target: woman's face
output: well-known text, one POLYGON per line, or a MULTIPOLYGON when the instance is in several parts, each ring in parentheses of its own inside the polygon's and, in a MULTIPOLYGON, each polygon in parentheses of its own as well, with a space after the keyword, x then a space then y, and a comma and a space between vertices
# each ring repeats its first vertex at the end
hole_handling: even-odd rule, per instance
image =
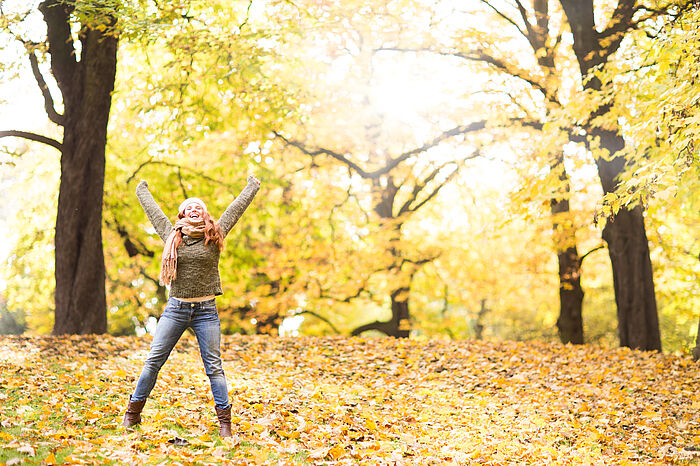
POLYGON ((203 218, 203 214, 204 210, 200 204, 192 202, 185 207, 184 212, 184 216, 192 220, 200 220, 203 218))

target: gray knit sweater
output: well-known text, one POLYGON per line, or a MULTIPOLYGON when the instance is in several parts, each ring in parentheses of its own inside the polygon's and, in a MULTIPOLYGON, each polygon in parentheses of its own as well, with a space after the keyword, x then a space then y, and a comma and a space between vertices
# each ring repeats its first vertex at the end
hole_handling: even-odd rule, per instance
MULTIPOLYGON (((218 267, 220 252, 217 246, 211 242, 205 246, 205 239, 195 239, 183 234, 183 241, 177 251, 177 277, 171 282, 170 297, 179 298, 193 298, 214 295, 221 295, 222 291, 218 267)), ((172 224, 153 198, 145 181, 141 181, 136 189, 137 196, 150 221, 164 243, 172 229, 172 224)), ((224 239, 249 205, 259 189, 259 185, 249 177, 247 185, 239 195, 227 208, 218 222, 221 227, 224 239)))

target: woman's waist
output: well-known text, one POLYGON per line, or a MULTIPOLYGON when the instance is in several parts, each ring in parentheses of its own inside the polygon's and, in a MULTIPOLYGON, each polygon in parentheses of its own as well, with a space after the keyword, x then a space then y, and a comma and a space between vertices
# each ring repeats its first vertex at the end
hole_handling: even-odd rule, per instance
POLYGON ((211 301, 215 300, 215 295, 206 295, 208 296, 195 297, 189 298, 174 297, 170 298, 173 299, 184 302, 193 303, 201 303, 207 301, 211 301))
POLYGON ((170 309, 175 312, 179 312, 184 311, 188 313, 196 311, 212 311, 216 312, 216 300, 212 297, 208 299, 194 301, 193 299, 200 299, 208 297, 194 298, 177 298, 171 296, 168 300, 166 307, 166 310, 170 309))

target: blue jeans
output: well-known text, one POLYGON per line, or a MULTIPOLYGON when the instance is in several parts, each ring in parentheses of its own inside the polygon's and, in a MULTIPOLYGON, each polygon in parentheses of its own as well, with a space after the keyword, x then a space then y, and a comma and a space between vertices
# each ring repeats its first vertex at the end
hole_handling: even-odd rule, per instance
POLYGON ((148 397, 155 384, 159 371, 169 356, 173 348, 185 330, 189 327, 193 329, 199 344, 200 352, 204 365, 205 371, 210 381, 212 393, 216 407, 226 410, 229 406, 227 385, 220 355, 220 342, 221 338, 220 323, 215 300, 192 303, 181 301, 171 297, 168 301, 167 305, 157 324, 155 335, 151 344, 150 351, 136 386, 135 392, 131 397, 131 401, 143 401, 148 397))

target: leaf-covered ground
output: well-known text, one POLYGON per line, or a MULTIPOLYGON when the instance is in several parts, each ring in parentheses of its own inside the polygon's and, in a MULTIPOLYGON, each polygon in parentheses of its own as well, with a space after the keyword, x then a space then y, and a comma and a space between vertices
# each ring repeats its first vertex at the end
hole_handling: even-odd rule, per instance
POLYGON ((687 358, 629 351, 532 343, 459 341, 423 341, 387 339, 224 337, 223 354, 233 408, 233 439, 220 440, 208 383, 204 375, 195 338, 186 334, 165 365, 143 413, 144 424, 133 430, 120 427, 123 411, 148 351, 149 339, 125 337, 0 337, 0 464, 54 463, 173 464, 562 464, 699 463, 700 459, 700 365, 687 358))

